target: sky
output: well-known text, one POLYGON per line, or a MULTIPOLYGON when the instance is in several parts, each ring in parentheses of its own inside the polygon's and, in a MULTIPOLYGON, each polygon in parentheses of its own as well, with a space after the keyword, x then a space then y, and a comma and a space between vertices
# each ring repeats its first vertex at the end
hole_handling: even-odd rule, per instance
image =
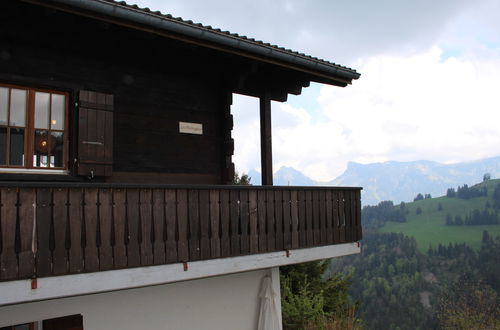
MULTIPOLYGON (((349 162, 367 163, 391 161, 431 160, 443 163, 470 161, 500 155, 500 19, 500 0, 426 0, 412 1, 390 0, 231 0, 127 0, 138 5, 275 44, 356 69, 362 76, 346 89, 313 83, 298 96, 289 96, 287 103, 272 103, 273 164, 275 172, 282 166, 291 166, 317 181, 329 181, 342 174, 349 162)), ((257 99, 235 95, 233 104, 235 151, 233 159, 239 172, 247 172, 251 169, 260 170, 259 107, 257 99)))

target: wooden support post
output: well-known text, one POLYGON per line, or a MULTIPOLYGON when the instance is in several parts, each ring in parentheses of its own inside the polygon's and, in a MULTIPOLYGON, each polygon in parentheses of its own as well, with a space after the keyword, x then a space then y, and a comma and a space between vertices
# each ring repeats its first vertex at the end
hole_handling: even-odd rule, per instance
POLYGON ((262 185, 273 185, 272 151, 271 121, 271 100, 269 94, 266 93, 263 97, 260 98, 260 122, 261 156, 262 185))

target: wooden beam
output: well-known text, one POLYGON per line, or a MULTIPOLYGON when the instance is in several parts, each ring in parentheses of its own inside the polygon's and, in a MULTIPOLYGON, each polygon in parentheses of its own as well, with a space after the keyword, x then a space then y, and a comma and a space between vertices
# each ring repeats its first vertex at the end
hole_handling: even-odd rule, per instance
POLYGON ((262 181, 262 185, 273 185, 272 151, 271 121, 271 97, 267 92, 265 95, 260 97, 260 122, 261 144, 261 163, 262 181))

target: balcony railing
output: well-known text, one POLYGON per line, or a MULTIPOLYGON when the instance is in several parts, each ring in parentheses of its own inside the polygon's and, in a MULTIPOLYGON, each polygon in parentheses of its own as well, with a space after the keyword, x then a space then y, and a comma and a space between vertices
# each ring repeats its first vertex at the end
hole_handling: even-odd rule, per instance
POLYGON ((95 184, 9 183, 0 183, 0 281, 99 271, 211 259, 354 242, 361 240, 360 188, 314 187, 209 186, 194 186, 95 184))

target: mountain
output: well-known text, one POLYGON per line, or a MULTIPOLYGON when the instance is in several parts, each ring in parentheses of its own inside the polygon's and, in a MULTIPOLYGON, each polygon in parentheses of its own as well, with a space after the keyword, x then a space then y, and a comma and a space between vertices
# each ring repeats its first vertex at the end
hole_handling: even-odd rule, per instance
POLYGON ((410 201, 419 193, 440 196, 446 193, 447 188, 465 184, 471 185, 482 180, 484 173, 490 173, 493 178, 500 178, 500 156, 477 161, 452 164, 442 164, 430 161, 399 162, 391 161, 382 163, 362 164, 350 162, 345 172, 340 176, 326 184, 340 186, 363 186, 362 198, 365 205, 373 205, 384 200, 391 200, 395 202, 410 201))
MULTIPOLYGON (((320 185, 329 186, 363 186, 362 196, 364 205, 374 205, 384 200, 391 200, 397 203, 401 201, 411 201, 419 193, 442 197, 446 192, 447 188, 455 188, 460 185, 466 184, 470 185, 481 181, 485 173, 490 173, 492 178, 500 178, 500 156, 477 161, 452 164, 442 164, 427 160, 408 162, 402 162, 390 161, 382 163, 361 164, 353 162, 349 162, 347 169, 342 175, 329 182, 317 182, 295 169, 283 166, 274 175, 274 185, 316 186, 320 185)), ((252 169, 249 173, 252 184, 261 185, 261 174, 252 169)))

